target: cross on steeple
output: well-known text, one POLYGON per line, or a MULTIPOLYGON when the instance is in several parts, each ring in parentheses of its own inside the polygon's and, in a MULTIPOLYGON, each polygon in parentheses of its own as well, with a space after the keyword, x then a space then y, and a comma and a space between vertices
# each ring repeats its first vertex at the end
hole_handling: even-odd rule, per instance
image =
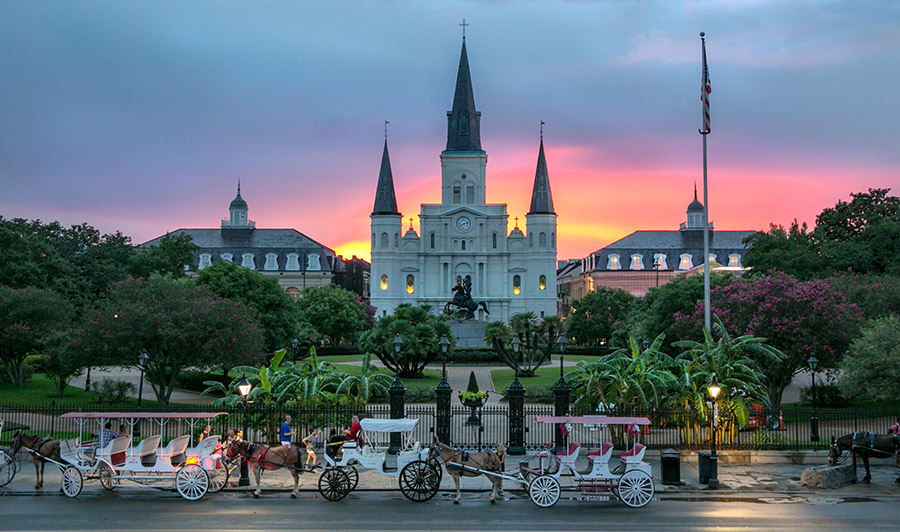
POLYGON ((545 123, 542 119, 540 122, 540 139, 542 142, 543 138, 543 125, 545 125, 545 123))
POLYGON ((410 226, 409 230, 412 231, 413 229, 413 218, 411 217, 409 218, 410 226))
POLYGON ((518 229, 518 219, 520 218, 516 217, 514 218, 515 222, 515 228, 518 229))
POLYGON ((465 40, 466 35, 465 34, 466 27, 470 25, 465 22, 465 19, 462 20, 464 21, 460 24, 458 25, 461 26, 463 28, 462 33, 463 40, 465 40))
POLYGON ((387 139, 387 127, 390 122, 386 120, 384 122, 384 134, 385 142, 387 139))

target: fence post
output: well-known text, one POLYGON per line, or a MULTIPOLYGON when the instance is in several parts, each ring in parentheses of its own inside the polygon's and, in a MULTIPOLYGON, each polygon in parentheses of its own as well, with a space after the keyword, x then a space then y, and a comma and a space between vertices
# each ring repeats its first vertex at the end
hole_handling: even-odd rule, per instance
POLYGON ((442 380, 435 389, 436 401, 436 427, 435 434, 439 441, 446 444, 451 444, 451 401, 452 389, 448 383, 446 377, 446 371, 444 371, 442 380))
MULTIPOLYGON (((569 405, 570 389, 565 381, 561 362, 560 377, 556 383, 553 390, 555 411, 554 416, 567 416, 569 412, 569 405)), ((559 424, 555 424, 555 451, 560 452, 566 449, 565 437, 559 424)))
MULTIPOLYGON (((393 419, 405 418, 405 388, 399 376, 395 376, 395 380, 389 389, 390 405, 390 418, 393 419)), ((390 440, 390 445, 388 452, 392 454, 398 453, 402 447, 402 433, 391 433, 390 440)))
POLYGON ((514 380, 507 389, 509 404, 508 416, 509 446, 507 450, 510 455, 520 455, 525 454, 524 439, 524 398, 525 390, 518 379, 518 374, 516 373, 514 380))

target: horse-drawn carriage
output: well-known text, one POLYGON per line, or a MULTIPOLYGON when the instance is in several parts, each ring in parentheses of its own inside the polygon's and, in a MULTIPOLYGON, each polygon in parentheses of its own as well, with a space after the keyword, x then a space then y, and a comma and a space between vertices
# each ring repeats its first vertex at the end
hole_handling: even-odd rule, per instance
MULTIPOLYGON (((98 480, 106 490, 113 490, 127 481, 132 485, 140 487, 173 488, 186 500, 198 500, 208 492, 221 490, 227 481, 228 472, 218 453, 218 436, 211 436, 192 446, 193 432, 175 437, 161 446, 167 425, 173 421, 184 422, 192 429, 201 421, 205 423, 219 414, 213 413, 92 413, 74 412, 61 415, 62 419, 73 419, 79 428, 79 438, 59 440, 59 461, 41 454, 41 459, 56 465, 62 470, 62 492, 69 497, 78 497, 86 480, 98 480), (109 419, 126 419, 132 429, 143 420, 151 420, 159 429, 158 433, 144 438, 135 446, 131 436, 119 436, 100 443, 82 440, 84 429, 94 423, 101 428, 109 419)), ((33 454, 33 450, 23 447, 33 454)))
POLYGON ((347 441, 340 444, 339 455, 333 456, 328 452, 324 453, 327 467, 320 476, 318 486, 320 493, 330 501, 339 501, 348 495, 358 485, 359 470, 374 470, 384 477, 399 477, 399 486, 404 496, 415 502, 423 502, 429 500, 437 493, 442 476, 439 464, 427 461, 429 449, 413 439, 411 434, 419 419, 378 419, 368 418, 360 421, 363 445, 358 441, 347 441), (392 433, 402 433, 405 437, 401 450, 396 454, 389 454, 387 442, 378 440, 392 433))
MULTIPOLYGON (((0 450, 0 487, 6 486, 8 484, 12 481, 19 469, 20 465, 14 454, 0 450)), ((0 420, 0 435, 2 435, 3 426, 4 422, 0 420)))

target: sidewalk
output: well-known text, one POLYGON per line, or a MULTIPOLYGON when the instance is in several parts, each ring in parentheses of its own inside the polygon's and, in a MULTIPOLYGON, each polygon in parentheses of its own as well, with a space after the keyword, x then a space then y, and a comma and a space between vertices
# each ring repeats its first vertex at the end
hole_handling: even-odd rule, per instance
MULTIPOLYGON (((712 491, 700 483, 697 462, 681 462, 681 478, 684 484, 677 486, 662 484, 659 456, 646 459, 651 465, 655 482, 656 496, 665 498, 743 496, 775 496, 779 497, 810 496, 831 498, 852 497, 900 498, 900 485, 894 482, 900 472, 894 465, 872 465, 872 484, 858 483, 831 490, 812 489, 800 485, 800 475, 809 465, 781 464, 719 464, 718 476, 720 488, 712 491)), ((9 485, 0 489, 0 496, 17 495, 59 495, 60 473, 51 463, 46 467, 44 489, 34 491, 35 473, 31 460, 24 460, 20 471, 9 485)), ((266 492, 282 492, 286 495, 292 489, 293 479, 287 470, 270 470, 263 473, 261 487, 266 492)), ((374 490, 399 490, 398 478, 383 477, 374 471, 361 471, 357 491, 374 490)), ((461 488, 476 499, 486 498, 487 494, 479 495, 471 492, 488 492, 491 488, 490 480, 483 477, 461 478, 461 488)), ((319 473, 305 473, 300 476, 300 490, 316 492, 319 473)), ((503 485, 507 498, 528 496, 522 492, 523 485, 517 482, 505 480, 503 485)), ((528 457, 508 456, 506 462, 507 473, 515 477, 519 461, 528 457)), ((104 491, 97 481, 85 481, 83 495, 104 491)), ((451 492, 455 489, 452 478, 445 471, 441 485, 441 491, 451 492)), ((571 476, 565 476, 560 480, 564 488, 573 484, 571 476)), ((254 488, 225 488, 230 492, 248 491, 254 488)), ((865 474, 860 463, 859 479, 865 474)), ((121 489, 129 489, 126 483, 121 489)), ((577 491, 570 494, 576 497, 577 491)))

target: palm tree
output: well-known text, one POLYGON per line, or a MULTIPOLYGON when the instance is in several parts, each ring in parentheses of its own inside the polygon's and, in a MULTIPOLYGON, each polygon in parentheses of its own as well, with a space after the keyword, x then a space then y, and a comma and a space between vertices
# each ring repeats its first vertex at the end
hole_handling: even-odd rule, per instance
POLYGON ((355 398, 355 406, 358 408, 360 404, 365 405, 373 395, 387 395, 389 388, 394 380, 386 374, 378 372, 378 368, 371 364, 371 354, 367 353, 362 358, 361 375, 343 374, 345 376, 337 386, 336 392, 338 395, 345 394, 349 397, 355 398))

